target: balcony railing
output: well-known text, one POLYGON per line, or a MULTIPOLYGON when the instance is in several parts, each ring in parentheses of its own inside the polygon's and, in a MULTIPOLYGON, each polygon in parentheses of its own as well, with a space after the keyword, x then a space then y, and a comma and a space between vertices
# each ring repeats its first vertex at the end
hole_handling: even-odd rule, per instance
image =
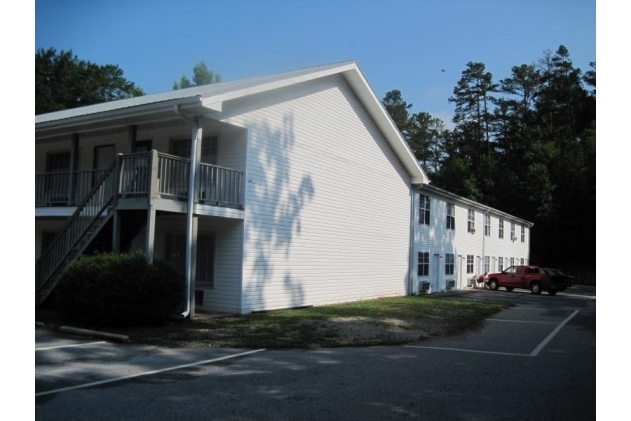
MULTIPOLYGON (((152 185, 157 186, 153 189, 157 195, 164 199, 187 200, 189 192, 189 159, 152 151, 120 156, 120 171, 118 187, 119 198, 141 198, 149 196, 152 185), (153 160, 157 158, 157 165, 153 160)), ((35 203, 36 207, 62 206, 76 206, 82 202, 104 174, 103 170, 76 171, 72 178, 70 172, 36 174, 35 203)), ((196 201, 205 204, 218 206, 243 207, 243 173, 233 169, 202 163, 199 168, 196 201)))

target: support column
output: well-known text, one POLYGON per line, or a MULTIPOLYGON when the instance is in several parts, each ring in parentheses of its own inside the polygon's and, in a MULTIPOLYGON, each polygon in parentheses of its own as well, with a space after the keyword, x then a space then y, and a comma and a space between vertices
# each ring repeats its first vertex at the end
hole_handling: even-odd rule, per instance
POLYGON ((149 175, 149 183, 148 206, 147 217, 145 254, 147 259, 150 264, 153 263, 154 255, 155 232, 156 220, 156 211, 155 204, 158 194, 158 187, 157 185, 158 181, 159 159, 157 150, 152 150, 151 153, 149 175))
POLYGON ((150 207, 147 212, 147 230, 146 237, 145 254, 148 262, 151 264, 153 263, 154 255, 155 231, 156 221, 156 212, 155 207, 151 206, 150 207))
MULTIPOLYGON (((68 193, 67 204, 70 206, 74 204, 75 193, 76 189, 76 174, 78 167, 79 134, 75 132, 72 136, 71 145, 70 164, 68 182, 68 193)), ((84 198, 78 198, 78 201, 81 202, 84 198)))
POLYGON ((113 193, 114 193, 114 197, 112 209, 111 211, 114 212, 113 220, 112 235, 112 251, 117 253, 120 252, 121 228, 121 212, 117 208, 118 200, 120 189, 120 177, 122 161, 122 154, 118 153, 116 156, 115 180, 117 180, 116 189, 113 193))
POLYGON ((128 128, 128 136, 127 149, 127 153, 134 153, 135 144, 137 139, 137 126, 135 125, 130 125, 128 128))

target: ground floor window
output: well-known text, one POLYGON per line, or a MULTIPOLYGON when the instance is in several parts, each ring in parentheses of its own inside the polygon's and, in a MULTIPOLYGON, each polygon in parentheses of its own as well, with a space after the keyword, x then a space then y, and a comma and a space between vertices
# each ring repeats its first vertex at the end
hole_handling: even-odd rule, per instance
POLYGON ((513 266, 514 266, 515 262, 515 260, 512 256, 510 259, 510 265, 513 266))
POLYGON ((417 275, 420 276, 428 276, 429 272, 429 252, 419 252, 418 255, 418 264, 417 275))
POLYGON ((467 267, 466 265, 467 274, 473 274, 474 272, 474 256, 472 255, 467 255, 467 267))
MULTIPOLYGON (((204 283, 206 287, 214 287, 215 247, 215 237, 211 235, 198 235, 197 249, 196 278, 196 283, 204 283)), ((185 276, 186 260, 186 236, 179 234, 167 234, 166 239, 166 249, 165 258, 168 263, 177 271, 180 276, 185 276)))
POLYGON ((504 270, 504 261, 503 257, 499 257, 498 260, 498 268, 500 272, 504 270))
POLYGON ((446 254, 445 257, 445 274, 448 275, 453 275, 454 273, 454 254, 446 254))
POLYGON ((484 271, 485 273, 489 273, 490 271, 490 256, 485 256, 484 259, 484 271))

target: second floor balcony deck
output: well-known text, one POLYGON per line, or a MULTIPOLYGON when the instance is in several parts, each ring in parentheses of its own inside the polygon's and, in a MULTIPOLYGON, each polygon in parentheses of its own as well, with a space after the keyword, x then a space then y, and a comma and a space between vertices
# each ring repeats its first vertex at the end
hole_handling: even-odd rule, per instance
MULTIPOLYGON (((153 151, 117 156, 116 190, 120 201, 132 200, 140 204, 147 203, 154 199, 178 201, 187 201, 189 193, 190 160, 152 150, 153 151)), ((100 178, 105 174, 105 170, 89 170, 85 171, 43 173, 35 175, 35 207, 70 207, 79 205, 91 191, 100 178)), ((243 172, 232 169, 204 163, 200 163, 193 191, 195 195, 194 199, 196 203, 214 206, 243 209, 243 172)))

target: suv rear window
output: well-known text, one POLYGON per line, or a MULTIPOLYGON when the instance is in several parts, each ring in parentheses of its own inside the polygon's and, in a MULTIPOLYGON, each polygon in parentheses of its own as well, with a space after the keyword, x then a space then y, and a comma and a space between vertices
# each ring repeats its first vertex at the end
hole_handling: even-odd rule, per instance
POLYGON ((539 272, 540 271, 536 268, 528 268, 527 271, 528 274, 538 274, 539 272))

